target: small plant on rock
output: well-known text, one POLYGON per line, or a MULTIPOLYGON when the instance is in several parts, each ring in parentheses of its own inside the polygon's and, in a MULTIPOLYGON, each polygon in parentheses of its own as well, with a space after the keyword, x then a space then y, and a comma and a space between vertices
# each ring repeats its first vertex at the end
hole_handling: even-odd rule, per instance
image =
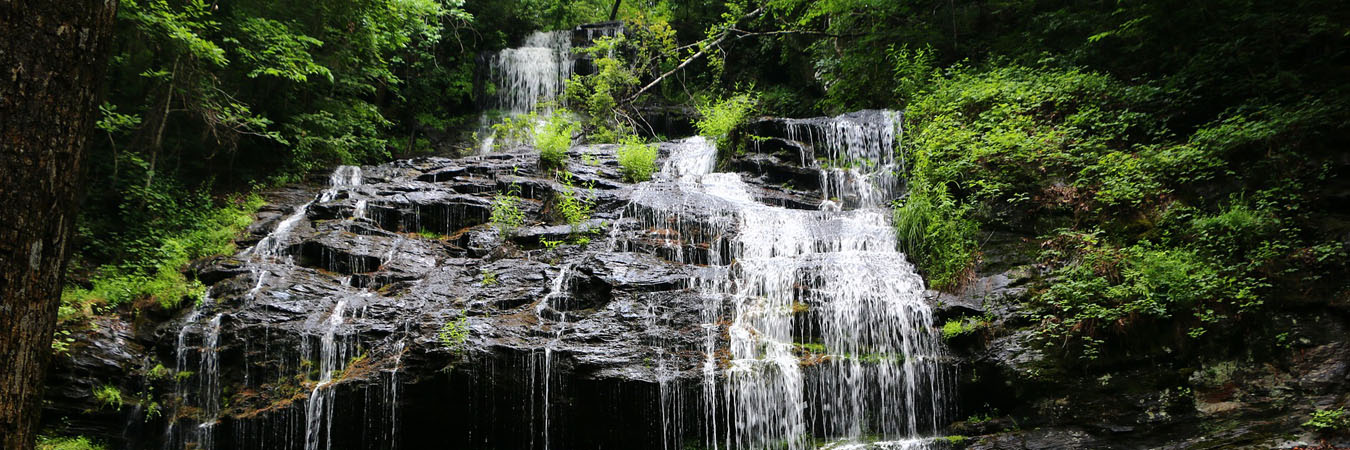
POLYGON ((120 410, 123 404, 122 393, 117 387, 110 385, 104 385, 94 390, 94 398, 104 407, 108 407, 116 410, 120 410))
MULTIPOLYGON (((565 221, 571 226, 574 234, 588 231, 580 228, 590 219, 594 206, 594 201, 579 194, 574 183, 572 175, 568 172, 562 172, 562 189, 557 193, 556 206, 565 221)), ((593 185, 589 188, 593 191, 593 185)))
POLYGON ((498 284, 497 273, 491 270, 483 269, 481 272, 481 286, 490 286, 498 284))
POLYGON ((458 319, 446 322, 440 329, 438 334, 438 338, 444 348, 453 352, 458 352, 462 350, 462 346, 466 342, 469 335, 469 326, 467 316, 461 315, 458 319))
POLYGON ((549 117, 547 121, 539 131, 535 133, 535 146, 540 150, 540 167, 545 170, 555 170, 565 168, 566 153, 571 145, 573 135, 577 129, 577 124, 567 117, 571 114, 564 110, 559 110, 549 117))
POLYGON ((623 139, 617 152, 617 156, 623 176, 626 181, 635 183, 650 180, 657 169, 655 162, 657 155, 657 146, 642 142, 641 138, 631 134, 623 139))
POLYGON ((1343 431, 1350 431, 1350 416, 1344 408, 1332 409, 1319 409, 1313 412, 1309 421, 1302 424, 1302 426, 1312 428, 1322 432, 1343 431))
POLYGON ((524 213, 520 207, 521 200, 518 194, 518 188, 514 185, 505 193, 500 193, 493 198, 490 220, 502 234, 509 233, 523 225, 525 220, 524 213))

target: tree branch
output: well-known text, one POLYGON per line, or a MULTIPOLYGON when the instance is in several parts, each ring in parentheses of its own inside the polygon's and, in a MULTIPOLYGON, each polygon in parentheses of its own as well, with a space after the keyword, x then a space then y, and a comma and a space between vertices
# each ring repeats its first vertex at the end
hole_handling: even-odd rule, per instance
MULTIPOLYGON (((686 67, 707 54, 707 49, 715 47, 727 39, 735 29, 733 24, 714 36, 706 38, 692 45, 696 45, 700 44, 701 49, 683 61, 676 67, 660 75, 634 93, 625 98, 619 103, 624 104, 630 103, 657 85, 666 78, 686 67)), ((738 22, 758 16, 763 12, 763 8, 761 7, 743 16, 735 22, 740 23, 738 22)), ((739 40, 743 36, 736 38, 739 40)))

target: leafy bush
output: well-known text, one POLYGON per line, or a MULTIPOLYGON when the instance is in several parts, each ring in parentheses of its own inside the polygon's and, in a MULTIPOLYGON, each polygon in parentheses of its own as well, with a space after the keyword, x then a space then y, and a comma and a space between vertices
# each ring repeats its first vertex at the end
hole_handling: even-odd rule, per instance
POLYGON ((658 153, 656 145, 645 144, 638 136, 628 136, 623 139, 617 152, 617 156, 624 179, 629 182, 634 183, 650 180, 652 176, 657 170, 655 162, 658 153))
POLYGON ((894 222, 900 248, 925 274, 932 288, 940 290, 954 290, 973 277, 972 267, 976 260, 977 244, 975 238, 977 223, 969 217, 970 207, 957 204, 943 189, 921 184, 912 187, 903 204, 894 211, 894 222))
POLYGON ((725 147, 729 134, 746 120, 755 108, 758 102, 757 96, 752 93, 740 93, 726 98, 699 103, 696 107, 699 117, 694 124, 701 136, 717 139, 720 148, 725 147))
POLYGON ((1345 431, 1350 430, 1350 416, 1343 407, 1333 410, 1323 409, 1319 409, 1313 412, 1309 420, 1301 425, 1321 431, 1345 431))
POLYGON ((103 446, 96 444, 83 436, 67 437, 61 437, 39 436, 37 440, 37 450, 103 450, 103 446))
POLYGON ((252 215, 263 203, 262 197, 255 195, 229 198, 222 207, 215 207, 205 192, 200 192, 191 203, 177 204, 170 200, 165 208, 171 223, 181 223, 183 227, 175 233, 171 230, 159 230, 126 245, 129 255, 121 264, 100 266, 91 279, 89 288, 69 286, 63 291, 61 317, 66 322, 76 320, 90 313, 93 306, 100 304, 115 306, 143 299, 155 299, 164 308, 175 308, 184 298, 200 298, 206 291, 200 282, 186 277, 181 271, 192 260, 212 256, 232 253, 234 249, 233 238, 245 227, 253 221, 252 215))
POLYGON ((568 172, 563 172, 562 188, 555 198, 555 205, 562 217, 572 228, 573 233, 589 231, 578 228, 590 219, 594 205, 594 201, 578 194, 572 175, 568 172))
MULTIPOLYGON (((1297 107, 1270 106, 1256 101, 1178 138, 1168 127, 1166 114, 1158 112, 1176 92, 1165 86, 1126 84, 1107 75, 1075 69, 988 65, 983 67, 956 67, 930 77, 926 88, 897 87, 913 93, 906 119, 910 193, 894 217, 902 249, 913 257, 935 288, 959 286, 963 271, 975 261, 974 229, 1008 229, 1042 235, 1041 258, 1050 268, 1048 287, 1031 298, 1039 312, 1041 333, 1060 350, 1093 360, 1106 342, 1139 331, 1171 326, 1181 333, 1161 333, 1200 338, 1238 327, 1221 326, 1258 313, 1281 282, 1293 292, 1324 285, 1347 265, 1343 246, 1309 231, 1317 183, 1330 177, 1325 169, 1288 150, 1303 126, 1332 126, 1326 106, 1315 102, 1297 107)), ((900 78, 924 78, 923 55, 909 51, 900 78)), ((1120 345, 1146 341, 1119 340, 1120 345)))
POLYGON ((495 196, 492 205, 492 211, 490 216, 490 220, 502 234, 510 233, 524 224, 525 218, 524 212, 521 208, 520 204, 522 200, 518 195, 518 188, 513 186, 505 193, 500 193, 495 196))
POLYGON ((491 126, 493 139, 492 143, 493 151, 499 150, 505 147, 526 143, 535 138, 537 125, 539 121, 537 113, 531 112, 526 114, 501 117, 499 121, 491 126))
POLYGON ((540 162, 541 168, 546 170, 555 169, 561 169, 565 167, 566 153, 571 146, 572 138, 579 126, 569 118, 570 113, 565 110, 560 110, 551 115, 541 129, 537 131, 534 138, 536 146, 540 153, 540 162))

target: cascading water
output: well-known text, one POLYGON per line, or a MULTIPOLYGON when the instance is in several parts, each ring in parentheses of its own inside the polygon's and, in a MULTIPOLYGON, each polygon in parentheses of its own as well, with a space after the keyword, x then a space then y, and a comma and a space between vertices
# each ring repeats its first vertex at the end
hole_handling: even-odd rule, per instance
POLYGON ((801 166, 819 169, 823 197, 827 204, 822 208, 877 208, 895 197, 900 187, 897 171, 903 171, 903 158, 897 163, 894 143, 900 136, 900 115, 897 111, 867 110, 842 115, 827 119, 790 119, 786 121, 788 138, 801 144, 801 166))
POLYGON ((488 59, 489 80, 495 92, 490 97, 489 108, 498 109, 517 115, 535 111, 537 107, 557 99, 566 80, 572 74, 571 53, 571 31, 554 31, 550 32, 535 32, 528 36, 520 47, 501 50, 488 59))
POLYGON ((714 448, 808 448, 816 438, 835 440, 841 445, 870 437, 892 439, 890 446, 924 445, 921 436, 937 434, 946 380, 938 361, 942 350, 933 328, 931 312, 922 299, 923 281, 896 248, 896 239, 883 206, 898 190, 894 144, 898 131, 896 113, 881 112, 865 117, 845 116, 831 120, 790 124, 790 132, 801 141, 803 166, 814 167, 819 156, 848 169, 822 169, 825 205, 822 211, 793 210, 756 203, 748 186, 736 174, 712 173, 714 146, 702 137, 678 142, 656 180, 637 189, 629 215, 640 220, 645 230, 659 230, 695 241, 667 240, 668 248, 656 251, 683 263, 708 264, 695 270, 690 284, 705 297, 702 389, 706 444, 714 448), (724 351, 716 346, 723 329, 729 341, 724 351))
MULTIPOLYGON (((550 32, 535 32, 528 36, 520 47, 501 50, 487 58, 487 78, 489 92, 486 108, 497 110, 512 118, 539 111, 547 115, 560 100, 566 80, 572 75, 571 31, 555 31, 550 32)), ((496 137, 488 117, 484 114, 480 128, 480 135, 484 136, 480 150, 484 153, 491 151, 495 144, 496 137)))
MULTIPOLYGON (((215 448, 215 426, 221 411, 220 359, 219 351, 224 313, 215 313, 204 323, 198 322, 218 308, 208 292, 204 299, 187 314, 177 336, 175 354, 175 370, 177 374, 175 385, 176 406, 172 417, 177 417, 189 411, 198 425, 189 434, 179 429, 178 420, 169 420, 164 442, 166 449, 176 449, 191 445, 198 449, 207 450, 215 448), (195 329, 201 335, 200 344, 195 347, 197 359, 196 372, 190 371, 189 357, 194 349, 189 337, 195 329), (190 375, 196 382, 190 382, 184 378, 190 375)), ((274 229, 254 246, 243 251, 240 255, 248 257, 251 263, 250 269, 256 281, 247 294, 250 299, 261 289, 271 270, 282 272, 278 276, 283 276, 293 262, 286 250, 291 233, 314 203, 331 201, 344 189, 360 185, 362 180, 362 168, 354 166, 340 166, 329 176, 329 186, 312 200, 302 205, 278 223, 274 229)))
POLYGON ((306 408, 306 450, 317 450, 321 442, 326 442, 330 448, 333 440, 331 440, 334 390, 328 388, 333 381, 333 373, 344 368, 346 360, 345 347, 339 342, 338 329, 344 322, 344 315, 348 299, 339 299, 324 322, 324 331, 320 339, 319 358, 319 379, 310 393, 306 408), (329 420, 326 424, 324 418, 329 420))

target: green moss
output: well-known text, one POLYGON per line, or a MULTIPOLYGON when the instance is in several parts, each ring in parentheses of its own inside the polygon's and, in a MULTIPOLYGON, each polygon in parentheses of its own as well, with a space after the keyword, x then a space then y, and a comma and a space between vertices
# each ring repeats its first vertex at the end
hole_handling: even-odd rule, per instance
POLYGON ((943 326, 941 330, 941 334, 944 339, 953 339, 962 336, 976 333, 984 326, 983 323, 964 319, 953 319, 947 321, 943 326))

